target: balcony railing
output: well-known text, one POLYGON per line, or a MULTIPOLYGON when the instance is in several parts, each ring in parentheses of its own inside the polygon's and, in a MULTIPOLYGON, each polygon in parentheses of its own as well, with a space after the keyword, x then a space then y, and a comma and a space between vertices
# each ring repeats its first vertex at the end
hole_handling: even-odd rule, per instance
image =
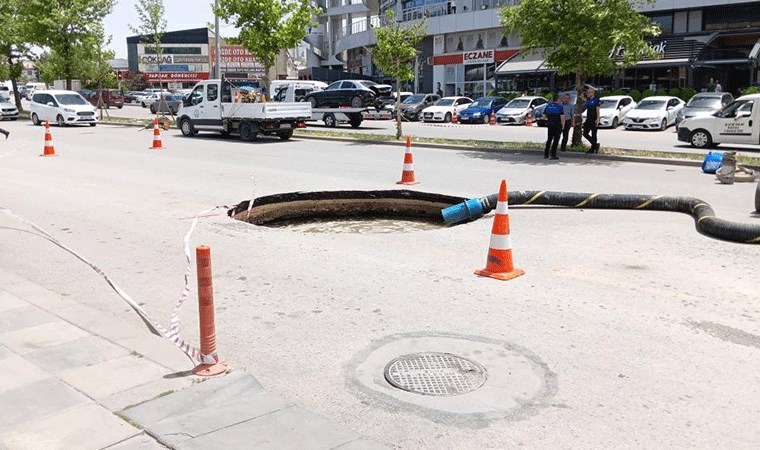
POLYGON ((475 11, 499 8, 503 6, 514 6, 518 4, 520 0, 459 0, 442 2, 439 0, 432 0, 421 6, 416 6, 402 10, 401 21, 421 20, 424 17, 434 17, 453 14, 469 13, 475 11))
POLYGON ((381 21, 379 16, 372 16, 368 19, 363 19, 360 21, 355 22, 339 30, 338 34, 335 39, 340 39, 345 36, 359 33, 364 32, 371 28, 375 28, 380 26, 381 21))

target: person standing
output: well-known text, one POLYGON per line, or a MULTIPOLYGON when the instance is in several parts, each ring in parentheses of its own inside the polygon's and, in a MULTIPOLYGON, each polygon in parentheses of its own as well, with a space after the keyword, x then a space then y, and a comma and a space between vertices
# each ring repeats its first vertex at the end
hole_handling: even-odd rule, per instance
POLYGON ((709 80, 709 81, 706 86, 707 92, 715 92, 716 86, 714 82, 714 79, 711 77, 709 80))
POLYGON ((572 127, 573 123, 573 117, 575 105, 570 102, 570 94, 564 94, 561 100, 564 112, 564 116, 565 120, 562 131, 561 151, 565 153, 569 137, 569 132, 572 127))
POLYGON ((716 80, 715 83, 715 92, 717 93, 721 93, 722 91, 722 87, 719 80, 716 80))
POLYGON ((439 83, 438 81, 437 86, 436 94, 441 98, 443 97, 443 92, 442 87, 440 81, 439 83))
POLYGON ((587 99, 584 105, 584 110, 586 111, 587 117, 583 125, 583 136, 588 140, 591 145, 590 149, 585 153, 594 154, 598 153, 599 147, 597 136, 597 132, 600 114, 600 104, 598 99, 595 95, 595 88, 589 88, 587 94, 587 99))
POLYGON ((559 102, 559 96, 555 95, 545 108, 544 115, 547 119, 547 140, 544 153, 544 159, 550 158, 550 151, 552 160, 558 160, 557 154, 557 150, 560 138, 565 125, 565 119, 564 108, 559 102))

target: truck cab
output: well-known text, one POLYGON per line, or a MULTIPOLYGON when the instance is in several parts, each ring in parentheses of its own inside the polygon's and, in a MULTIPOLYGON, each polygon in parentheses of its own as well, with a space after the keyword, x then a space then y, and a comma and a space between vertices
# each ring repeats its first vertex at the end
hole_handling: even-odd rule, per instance
POLYGON ((760 145, 760 94, 752 94, 740 97, 729 104, 724 108, 710 116, 689 118, 682 121, 678 130, 678 141, 687 142, 696 148, 708 148, 722 143, 727 144, 739 144, 760 145))
POLYGON ((220 132, 224 135, 235 133, 243 140, 253 140, 259 135, 276 135, 285 140, 290 139, 295 128, 305 127, 305 121, 312 116, 310 104, 303 102, 264 103, 262 97, 251 90, 237 85, 229 80, 208 80, 198 83, 184 100, 183 105, 179 112, 178 123, 184 136, 194 136, 200 131, 220 132))

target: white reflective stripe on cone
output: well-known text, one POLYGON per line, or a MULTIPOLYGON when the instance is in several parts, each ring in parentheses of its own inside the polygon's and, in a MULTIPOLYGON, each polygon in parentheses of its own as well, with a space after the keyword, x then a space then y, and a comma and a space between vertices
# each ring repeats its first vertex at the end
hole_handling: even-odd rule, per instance
POLYGON ((510 235, 504 235, 492 234, 490 242, 490 248, 496 250, 508 250, 512 249, 511 239, 510 235))
POLYGON ((404 164, 403 167, 403 171, 412 171, 414 170, 413 165, 414 164, 404 164))
POLYGON ((503 215, 508 214, 508 203, 499 201, 497 205, 495 210, 496 214, 501 214, 503 215))

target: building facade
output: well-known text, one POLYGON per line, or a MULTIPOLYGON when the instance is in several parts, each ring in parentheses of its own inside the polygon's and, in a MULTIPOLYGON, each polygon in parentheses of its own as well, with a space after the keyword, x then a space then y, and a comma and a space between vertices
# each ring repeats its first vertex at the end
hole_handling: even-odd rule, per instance
MULTIPOLYGON (((499 22, 499 8, 514 6, 520 0, 318 0, 324 13, 319 19, 319 26, 310 30, 305 40, 307 44, 307 62, 309 66, 342 70, 382 81, 388 81, 372 62, 371 47, 377 42, 372 28, 380 25, 380 14, 392 8, 398 20, 404 22, 427 18, 427 33, 420 47, 420 56, 416 62, 417 80, 410 88, 419 92, 432 92, 439 81, 446 95, 461 93, 476 97, 495 91, 556 91, 570 86, 575 80, 559 75, 546 65, 541 54, 529 54, 521 50, 519 36, 505 36, 499 22)), ((661 57, 623 69, 613 77, 599 78, 589 81, 604 87, 633 89, 668 88, 689 86, 699 90, 712 78, 720 81, 724 89, 733 92, 760 81, 757 64, 760 48, 760 1, 740 0, 659 0, 640 9, 660 25, 662 34, 649 43, 661 57)), ((610 57, 614 58, 619 49, 610 49, 610 57)))

